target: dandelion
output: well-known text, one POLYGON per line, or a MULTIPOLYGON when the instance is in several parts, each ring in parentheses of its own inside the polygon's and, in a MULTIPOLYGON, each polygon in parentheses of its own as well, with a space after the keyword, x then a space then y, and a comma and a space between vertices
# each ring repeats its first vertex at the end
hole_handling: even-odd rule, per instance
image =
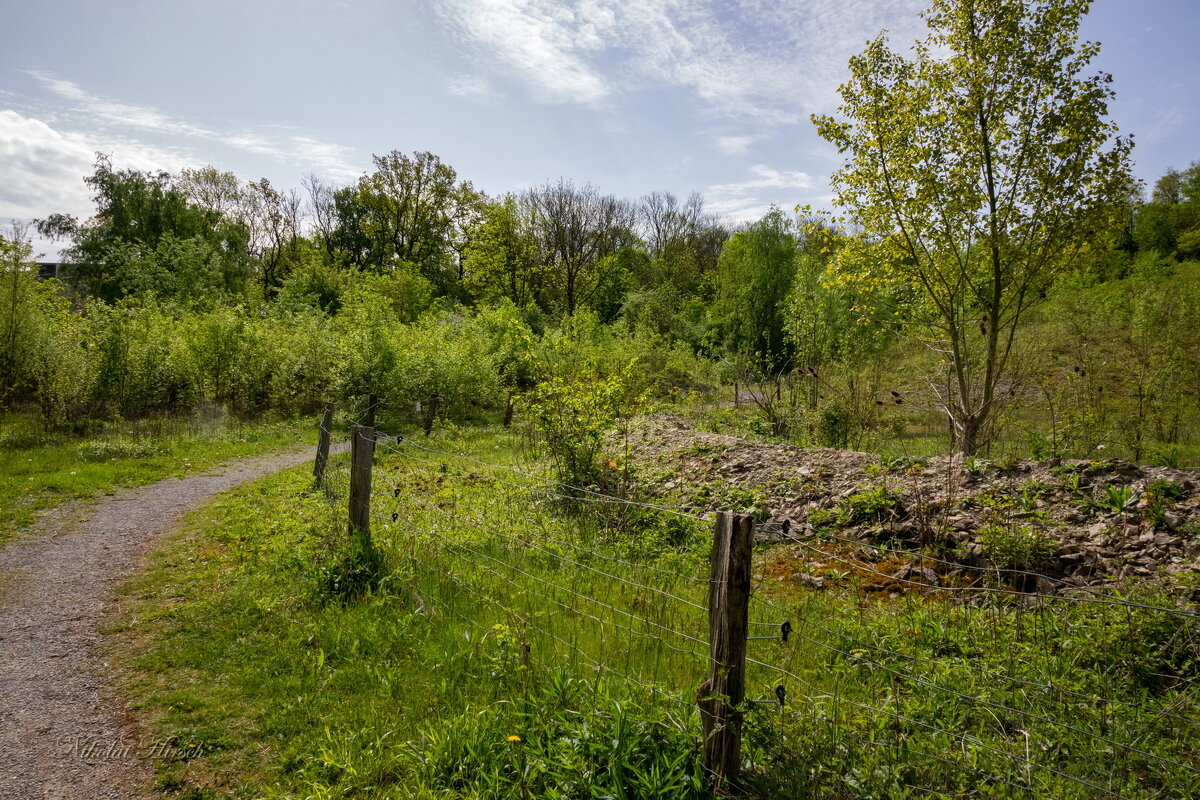
POLYGON ((522 741, 520 736, 516 735, 511 735, 507 737, 506 741, 511 742, 518 742, 522 741))

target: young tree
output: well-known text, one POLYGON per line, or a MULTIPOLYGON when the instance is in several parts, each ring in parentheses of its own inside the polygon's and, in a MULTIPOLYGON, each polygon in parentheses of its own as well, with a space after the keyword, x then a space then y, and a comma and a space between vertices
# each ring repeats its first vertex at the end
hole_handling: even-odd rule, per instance
POLYGON ((911 287, 921 299, 913 313, 930 344, 943 352, 953 379, 937 393, 951 420, 957 450, 970 455, 986 442, 1018 326, 1052 281, 1092 247, 1100 232, 1112 229, 1112 211, 1127 184, 1131 139, 1116 137, 1116 126, 1106 119, 1111 77, 1105 73, 1083 74, 1100 47, 1076 36, 1090 0, 935 0, 925 17, 931 32, 909 59, 891 50, 882 34, 850 62, 850 79, 840 87, 842 120, 814 115, 819 133, 848 156, 833 178, 837 201, 862 235, 840 251, 834 265, 841 277, 875 286, 895 282, 911 287))

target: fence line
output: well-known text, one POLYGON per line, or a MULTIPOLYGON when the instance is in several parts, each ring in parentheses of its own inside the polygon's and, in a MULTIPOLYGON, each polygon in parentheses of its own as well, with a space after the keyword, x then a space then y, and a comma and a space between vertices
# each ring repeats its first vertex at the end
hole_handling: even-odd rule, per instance
MULTIPOLYGON (((630 638, 624 653, 627 665, 632 657, 632 636, 653 644, 653 654, 665 649, 706 663, 711 654, 672 643, 673 638, 693 643, 707 650, 711 642, 612 603, 612 588, 622 586, 655 594, 669 603, 695 611, 713 611, 709 608, 660 586, 639 582, 584 562, 588 557, 669 575, 673 580, 713 584, 719 578, 704 579, 616 558, 574 542, 548 536, 540 540, 499 530, 496 522, 471 513, 458 513, 459 500, 455 496, 450 508, 432 498, 417 497, 412 512, 418 515, 437 514, 451 524, 475 531, 485 537, 481 543, 442 534, 436 522, 413 529, 412 536, 517 589, 519 593, 533 597, 599 625, 601 649, 609 645, 604 630, 612 629, 619 643, 626 633, 630 638), (555 582, 531 570, 530 563, 540 563, 539 557, 520 565, 503 554, 519 553, 525 558, 531 550, 556 560, 558 564, 584 570, 609 581, 609 594, 605 599, 555 582), (489 541, 500 547, 495 553, 485 552, 489 541), (552 546, 564 548, 568 554, 553 551, 552 546), (530 581, 542 584, 542 591, 532 587, 530 581)), ((980 712, 993 710, 1070 732, 1096 744, 1099 751, 1117 752, 1144 758, 1157 777, 1185 774, 1200 775, 1200 769, 1187 762, 1138 747, 1135 740, 1124 742, 1043 713, 968 694, 898 666, 891 666, 866 654, 842 649, 803 630, 804 626, 851 643, 862 644, 866 650, 920 664, 967 670, 986 678, 1001 679, 1101 705, 1132 709, 1154 718, 1178 720, 1196 725, 1200 720, 1115 699, 1094 696, 977 667, 967 663, 926 658, 859 641, 847 633, 806 620, 789 629, 797 638, 786 651, 786 667, 767 656, 745 658, 744 663, 772 672, 806 689, 809 701, 827 698, 835 703, 832 726, 860 744, 900 749, 900 745, 857 736, 854 727, 843 722, 837 709, 842 703, 871 714, 890 717, 903 725, 918 727, 960 743, 965 748, 992 753, 1024 771, 1027 782, 1016 782, 973 766, 921 751, 904 750, 974 774, 986 776, 1019 791, 1036 793, 1031 774, 1036 770, 1099 793, 1120 797, 1110 771, 1108 788, 1035 759, 1007 749, 1010 740, 1002 738, 997 742, 964 732, 959 732, 902 713, 896 696, 883 696, 881 706, 859 700, 834 688, 832 695, 807 679, 795 665, 803 641, 871 672, 887 674, 905 686, 922 687, 926 696, 955 698, 968 704, 976 712, 966 711, 963 721, 950 723, 950 727, 986 720, 980 712)), ((451 470, 467 478, 475 477, 533 494, 586 503, 613 503, 651 508, 703 523, 707 520, 672 507, 627 500, 523 472, 513 467, 488 463, 468 455, 425 446, 397 437, 391 445, 382 434, 374 438, 382 452, 398 455, 428 469, 451 470), (408 448, 471 462, 490 470, 507 472, 527 480, 588 495, 580 497, 516 483, 510 480, 417 456, 408 448)), ((987 586, 940 586, 890 575, 824 551, 811 542, 793 538, 796 543, 826 559, 849 565, 854 571, 879 576, 897 583, 947 593, 975 592, 999 596, 1012 596, 1106 606, 1172 614, 1188 619, 1200 618, 1200 614, 1120 598, 1038 594, 987 586)), ((459 578, 452 570, 440 571, 414 557, 433 577, 449 580, 476 599, 486 602, 521 623, 523 628, 569 649, 596 670, 598 678, 607 672, 641 688, 695 710, 691 703, 655 685, 616 669, 605 655, 593 656, 573 641, 568 641, 517 610, 514 603, 504 603, 459 578)), ((914 551, 893 549, 889 551, 984 573, 997 573, 1044 577, 1024 570, 997 570, 961 564, 914 551)), ((389 530, 399 519, 403 507, 396 503, 390 516, 371 511, 369 515, 389 530)), ((750 600, 787 616, 789 612, 753 591, 750 600)), ((827 538, 870 550, 871 544, 832 535, 827 538)), ((780 712, 794 716, 799 712, 786 710, 780 694, 780 712)), ((737 710, 734 719, 740 728, 741 710, 737 710)), ((776 626, 780 623, 756 622, 750 624, 776 626)), ((670 605, 655 607, 667 614, 670 605)), ((1183 689, 1182 700, 1191 689, 1183 689)), ((1178 675, 1185 684, 1193 682, 1178 675)), ((706 705, 701 702, 701 719, 706 705)), ((453 611, 467 621, 457 608, 453 611)), ((723 786, 718 775, 716 787, 723 786)), ((1019 729, 1028 739, 1031 734, 1019 729)))
MULTIPOLYGON (((610 665, 596 660, 580 647, 537 625, 529 618, 518 613, 513 608, 486 594, 450 573, 436 573, 436 577, 450 580, 461 589, 493 606, 505 615, 517 618, 526 628, 555 641, 573 651, 585 660, 599 673, 608 672, 653 694, 661 696, 686 707, 690 710, 695 710, 694 705, 663 690, 661 686, 650 684, 621 672, 610 665)), ((471 624, 475 622, 456 610, 451 610, 466 623, 471 624)), ((487 567, 479 566, 484 570, 503 579, 504 577, 487 567)), ((432 567, 416 560, 419 565, 432 573, 432 567)))
MULTIPOLYGON (((453 547, 462 549, 505 566, 538 582, 572 595, 580 599, 589 601, 616 613, 627 615, 631 620, 637 620, 666 632, 707 647, 709 642, 636 615, 632 612, 621 609, 589 596, 561 586, 490 555, 435 533, 426 533, 453 547)), ((644 632, 630 631, 652 639, 657 638, 644 632)), ((390 519, 377 517, 386 523, 391 523, 390 519)), ((571 607, 558 603, 565 608, 571 607)))
MULTIPOLYGON (((836 631, 810 619, 804 619, 804 625, 858 645, 858 649, 870 650, 890 656, 928 665, 968 670, 988 678, 999 679, 1050 691, 1100 704, 1115 705, 1136 710, 1148 715, 1173 719, 1191 724, 1200 724, 1200 718, 1187 717, 1120 700, 1077 692, 1054 685, 1020 678, 1004 672, 987 670, 961 661, 939 661, 901 652, 857 639, 843 631, 836 631)), ((784 615, 792 612, 756 594, 751 599, 784 615)), ((854 653, 842 653, 856 659, 854 653)))

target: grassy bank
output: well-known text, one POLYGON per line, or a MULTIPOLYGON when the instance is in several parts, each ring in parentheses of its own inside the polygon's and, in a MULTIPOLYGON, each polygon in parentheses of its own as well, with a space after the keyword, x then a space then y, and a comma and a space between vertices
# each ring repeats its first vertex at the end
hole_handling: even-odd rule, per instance
MULTIPOLYGON (((338 459, 327 491, 313 491, 307 470, 294 469, 244 487, 190 516, 186 528, 127 591, 126 611, 115 631, 128 692, 149 735, 178 741, 178 756, 157 763, 160 790, 187 797, 703 797, 695 690, 706 675, 706 523, 675 513, 600 501, 565 505, 558 487, 537 479, 513 438, 496 431, 453 431, 408 443, 382 443, 376 459, 373 545, 348 543, 344 530, 345 457, 338 459)), ((1132 587, 1117 604, 1029 602, 1002 597, 963 603, 932 597, 813 591, 769 576, 779 550, 759 555, 752 619, 768 637, 784 618, 796 629, 788 641, 751 641, 748 697, 770 702, 782 685, 786 704, 757 703, 748 708, 745 791, 760 797, 1193 797, 1200 791, 1200 716, 1192 687, 1199 678, 1196 619, 1130 605, 1163 602, 1150 587, 1132 587)))
POLYGON ((315 420, 307 418, 273 422, 244 422, 226 417, 170 419, 111 425, 87 434, 47 434, 32 416, 8 415, 0 419, 0 543, 34 521, 38 512, 70 500, 112 493, 116 489, 206 470, 227 460, 315 443, 315 420))

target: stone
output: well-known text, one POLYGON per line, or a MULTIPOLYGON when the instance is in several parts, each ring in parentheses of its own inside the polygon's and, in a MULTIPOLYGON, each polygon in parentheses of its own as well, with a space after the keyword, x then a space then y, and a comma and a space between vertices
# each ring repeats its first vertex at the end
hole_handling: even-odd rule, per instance
POLYGON ((792 581, 810 588, 821 590, 825 588, 826 579, 822 577, 813 575, 806 573, 797 573, 792 576, 792 581))

